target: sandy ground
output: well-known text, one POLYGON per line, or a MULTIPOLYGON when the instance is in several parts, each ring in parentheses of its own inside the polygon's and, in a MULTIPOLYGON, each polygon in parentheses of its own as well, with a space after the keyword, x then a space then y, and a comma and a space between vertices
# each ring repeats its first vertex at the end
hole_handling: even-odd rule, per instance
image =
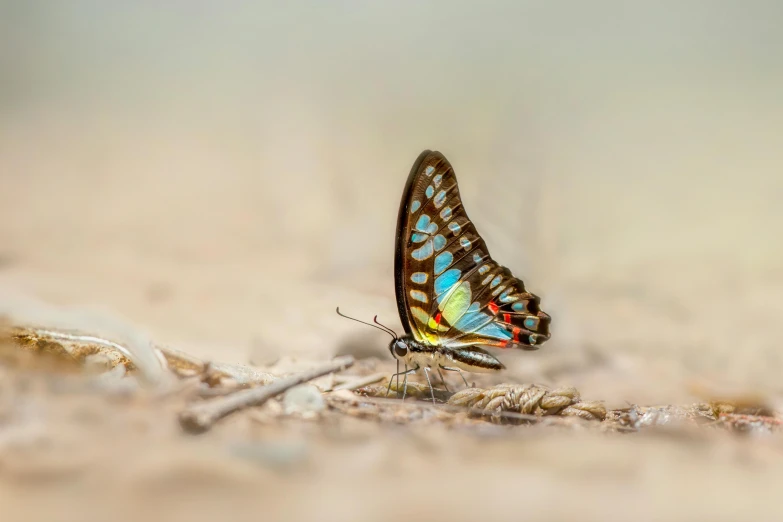
MULTIPOLYGON (((553 317, 553 338, 539 353, 501 353, 509 368, 497 381, 577 386, 585 398, 605 400, 607 405, 693 403, 696 390, 759 394, 781 404, 783 253, 781 245, 783 166, 779 5, 760 1, 750 6, 693 2, 686 8, 539 7, 510 3, 479 12, 469 3, 434 3, 418 9, 347 2, 339 12, 300 4, 287 7, 105 7, 79 2, 63 7, 2 4, 0 121, 0 286, 2 311, 31 321, 62 315, 88 328, 124 329, 208 359, 230 362, 306 364, 343 353, 376 358, 379 370, 392 370, 383 335, 335 316, 334 307, 366 319, 375 315, 398 331, 391 271, 398 199, 410 165, 424 147, 443 151, 456 167, 466 207, 496 258, 524 279, 553 317)), ((747 439, 723 433, 608 435, 528 427, 478 433, 432 425, 390 426, 352 419, 324 423, 237 416, 202 437, 181 435, 175 420, 177 399, 124 398, 22 385, 9 375, 0 430, 0 517, 4 520, 256 520, 529 519, 562 520, 781 520, 781 507, 774 497, 783 478, 781 435, 747 439)))

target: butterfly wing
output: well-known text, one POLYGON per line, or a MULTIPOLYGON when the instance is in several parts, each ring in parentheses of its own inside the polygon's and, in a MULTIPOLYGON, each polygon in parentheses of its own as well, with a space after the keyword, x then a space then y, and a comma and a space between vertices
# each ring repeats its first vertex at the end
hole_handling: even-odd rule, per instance
POLYGON ((516 346, 533 349, 549 338, 550 317, 539 308, 540 298, 526 291, 523 281, 514 277, 509 270, 492 260, 485 243, 468 217, 461 200, 454 169, 440 152, 424 151, 414 164, 406 184, 399 212, 395 256, 395 284, 398 309, 403 326, 417 341, 437 346, 454 347, 477 345, 503 347, 516 346))

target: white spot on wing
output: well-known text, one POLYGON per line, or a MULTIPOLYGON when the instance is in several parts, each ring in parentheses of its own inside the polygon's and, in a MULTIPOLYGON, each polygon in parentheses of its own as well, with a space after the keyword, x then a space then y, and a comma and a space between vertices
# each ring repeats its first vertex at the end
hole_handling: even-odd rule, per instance
POLYGON ((410 292, 409 293, 412 299, 425 303, 429 302, 428 301, 427 296, 424 292, 417 290, 410 290, 410 292))
POLYGON ((426 283, 428 279, 428 274, 424 272, 414 272, 411 276, 410 278, 413 283, 422 284, 426 283))

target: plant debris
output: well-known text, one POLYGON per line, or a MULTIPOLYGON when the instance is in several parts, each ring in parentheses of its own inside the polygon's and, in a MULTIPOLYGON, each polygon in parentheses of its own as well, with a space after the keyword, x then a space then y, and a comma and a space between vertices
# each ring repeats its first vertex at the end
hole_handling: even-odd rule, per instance
MULTIPOLYGON (((162 389, 160 396, 186 393, 190 400, 179 414, 180 426, 187 432, 202 433, 229 414, 251 407, 259 406, 284 393, 283 407, 278 407, 275 414, 310 419, 320 418, 326 406, 334 414, 384 422, 407 423, 419 421, 442 422, 452 426, 487 422, 506 425, 557 424, 564 426, 591 426, 609 432, 636 432, 651 428, 705 427, 722 428, 739 434, 768 433, 780 430, 783 420, 761 397, 720 398, 689 405, 638 406, 607 411, 602 401, 584 401, 575 387, 551 388, 537 384, 501 384, 487 388, 471 387, 453 393, 439 388, 433 390, 437 404, 432 404, 429 385, 416 381, 372 384, 389 379, 389 374, 378 372, 339 377, 320 387, 303 384, 327 375, 333 375, 353 365, 353 357, 341 357, 305 371, 289 375, 275 375, 250 366, 202 361, 181 351, 154 346, 161 369, 183 384, 162 389)), ((134 349, 108 339, 86 333, 0 323, 0 365, 23 370, 97 376, 100 389, 132 393, 139 388, 139 367, 134 349)))

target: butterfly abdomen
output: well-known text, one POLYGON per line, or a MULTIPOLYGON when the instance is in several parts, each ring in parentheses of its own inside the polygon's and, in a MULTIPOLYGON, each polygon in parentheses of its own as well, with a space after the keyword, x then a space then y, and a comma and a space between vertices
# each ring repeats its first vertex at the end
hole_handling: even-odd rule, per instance
POLYGON ((447 357, 453 360, 452 365, 468 371, 477 372, 505 370, 505 366, 493 356, 481 348, 475 347, 465 347, 446 351, 447 357))

